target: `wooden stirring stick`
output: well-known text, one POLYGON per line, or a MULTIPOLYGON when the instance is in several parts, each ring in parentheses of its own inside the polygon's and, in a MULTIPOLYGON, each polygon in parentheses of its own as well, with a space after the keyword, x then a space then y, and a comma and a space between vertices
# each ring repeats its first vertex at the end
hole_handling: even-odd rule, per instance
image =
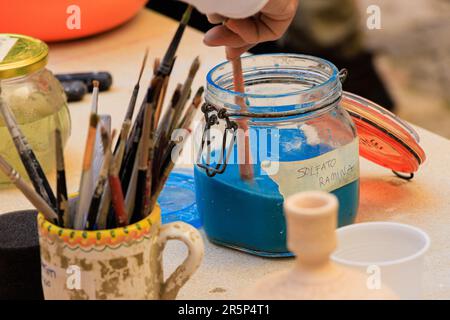
MULTIPOLYGON (((237 119, 238 127, 244 131, 244 141, 238 136, 237 142, 238 150, 238 158, 240 175, 243 180, 252 180, 254 175, 253 172, 253 167, 251 163, 250 145, 249 136, 249 130, 248 123, 247 119, 237 119)), ((245 93, 244 81, 243 77, 242 66, 240 57, 231 60, 232 67, 233 71, 233 81, 234 91, 240 93, 245 93)), ((247 107, 244 99, 241 95, 236 95, 235 101, 237 105, 239 105, 242 111, 246 111, 247 107)))

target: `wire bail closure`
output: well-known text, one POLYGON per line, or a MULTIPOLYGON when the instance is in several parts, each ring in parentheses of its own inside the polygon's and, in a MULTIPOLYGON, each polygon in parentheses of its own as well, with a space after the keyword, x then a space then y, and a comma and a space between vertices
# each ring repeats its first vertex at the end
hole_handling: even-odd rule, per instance
POLYGON ((225 170, 233 147, 236 139, 236 134, 238 127, 237 122, 230 120, 225 108, 218 108, 212 105, 213 104, 204 103, 201 109, 204 114, 205 120, 205 125, 203 130, 201 146, 197 156, 197 164, 200 168, 204 169, 208 177, 212 177, 218 174, 222 174, 225 170), (211 137, 210 130, 212 126, 219 124, 219 120, 225 120, 226 126, 222 139, 222 150, 219 160, 215 166, 211 166, 210 157, 211 137), (201 157, 206 144, 206 164, 201 163, 201 157), (227 142, 228 131, 231 135, 231 140, 228 144, 227 142), (227 149, 227 144, 229 145, 227 149))

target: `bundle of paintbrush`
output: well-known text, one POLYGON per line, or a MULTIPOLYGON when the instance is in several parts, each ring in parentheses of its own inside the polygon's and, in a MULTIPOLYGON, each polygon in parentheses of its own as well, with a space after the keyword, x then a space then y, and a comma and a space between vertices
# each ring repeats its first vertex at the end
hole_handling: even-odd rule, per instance
POLYGON ((173 141, 173 137, 177 136, 175 130, 184 129, 181 134, 189 133, 189 128, 196 110, 200 105, 203 88, 199 89, 188 105, 193 80, 199 68, 200 63, 197 57, 192 64, 184 84, 178 84, 165 111, 158 121, 158 110, 162 109, 161 105, 164 104, 165 87, 170 74, 163 76, 157 72, 154 76, 146 96, 146 101, 142 107, 143 119, 141 123, 135 122, 135 130, 141 133, 138 139, 130 134, 127 147, 129 154, 122 166, 122 187, 126 192, 126 208, 133 213, 129 221, 135 222, 149 214, 154 208, 157 198, 177 160, 179 154, 173 152, 175 148, 181 151, 186 137, 181 141, 173 141))
POLYGON ((34 188, 29 187, 9 164, 0 155, 0 168, 47 218, 63 227, 90 230, 124 226, 146 217, 152 212, 159 194, 175 164, 190 131, 189 127, 202 100, 203 88, 198 89, 189 104, 192 88, 192 83, 200 65, 199 59, 195 58, 190 68, 185 83, 177 85, 164 113, 163 108, 177 49, 191 14, 192 8, 188 7, 162 61, 155 60, 152 79, 134 122, 132 120, 140 87, 140 80, 147 60, 148 50, 144 56, 137 82, 134 87, 116 143, 113 143, 115 132, 110 130, 111 116, 98 114, 98 97, 99 85, 97 81, 93 81, 93 98, 82 168, 78 198, 72 202, 68 200, 61 131, 56 130, 55 137, 57 172, 57 196, 55 197, 46 178, 25 138, 19 129, 9 108, 0 98, 0 109, 32 183, 34 188), (183 129, 183 140, 173 140, 176 129, 183 129))
POLYGON ((193 80, 200 64, 197 57, 192 64, 185 82, 177 86, 163 115, 159 122, 157 118, 158 110, 164 102, 165 87, 170 74, 163 76, 160 72, 155 72, 140 110, 129 136, 127 134, 131 126, 130 118, 126 117, 113 154, 110 149, 110 142, 105 142, 105 157, 104 164, 109 162, 109 170, 105 169, 108 165, 102 166, 95 191, 86 217, 80 217, 84 228, 92 229, 96 228, 100 229, 126 225, 146 217, 153 209, 166 181, 176 162, 179 153, 173 153, 174 149, 181 150, 186 138, 182 141, 173 141, 172 137, 176 129, 184 129, 184 133, 189 133, 189 127, 200 104, 203 88, 198 89, 190 104, 188 103, 193 80), (108 170, 108 183, 106 187, 106 174, 108 170))

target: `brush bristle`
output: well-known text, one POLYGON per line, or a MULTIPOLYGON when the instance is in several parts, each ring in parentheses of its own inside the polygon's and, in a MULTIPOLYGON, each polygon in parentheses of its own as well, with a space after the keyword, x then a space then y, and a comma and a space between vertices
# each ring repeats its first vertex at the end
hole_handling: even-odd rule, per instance
POLYGON ((99 116, 96 114, 91 114, 90 117, 90 127, 96 128, 98 124, 99 120, 99 116))
POLYGON ((153 66, 153 74, 156 75, 160 65, 160 58, 155 58, 153 66))
POLYGON ((98 88, 99 86, 99 81, 97 80, 93 80, 92 83, 94 88, 98 88))
POLYGON ((198 56, 197 56, 192 63, 189 72, 189 77, 192 78, 193 78, 199 69, 200 65, 200 60, 198 56))
POLYGON ((146 102, 148 103, 152 103, 154 101, 156 93, 157 95, 160 90, 160 87, 162 82, 162 78, 158 76, 153 78, 149 87, 147 91, 147 98, 146 102))
POLYGON ((111 135, 111 141, 114 140, 115 137, 117 133, 117 130, 115 129, 113 129, 111 135))
POLYGON ((101 137, 103 138, 107 138, 108 136, 108 132, 104 126, 102 126, 100 127, 101 137))
POLYGON ((145 52, 142 62, 141 67, 139 73, 138 80, 136 84, 138 86, 142 76, 143 72, 145 68, 145 67, 149 52, 149 49, 147 48, 146 47, 145 52))
POLYGON ((172 107, 176 107, 177 104, 181 96, 182 86, 182 84, 180 83, 178 83, 176 88, 174 92, 172 97, 171 102, 172 107))
POLYGON ((108 147, 109 143, 109 138, 108 131, 103 127, 105 126, 100 126, 100 129, 101 139, 104 150, 108 147))
POLYGON ((187 25, 190 19, 193 9, 194 8, 190 5, 188 5, 188 6, 184 13, 183 14, 182 18, 180 22, 181 24, 186 25, 187 25))
POLYGON ((200 104, 202 99, 203 91, 204 93, 204 88, 202 85, 197 91, 194 97, 193 102, 196 107, 198 107, 200 104))

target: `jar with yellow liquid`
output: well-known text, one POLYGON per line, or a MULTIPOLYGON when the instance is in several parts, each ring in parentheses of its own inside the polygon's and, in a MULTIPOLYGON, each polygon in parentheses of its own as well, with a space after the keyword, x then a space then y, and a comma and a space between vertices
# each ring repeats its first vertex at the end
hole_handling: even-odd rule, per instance
MULTIPOLYGON (((64 145, 70 134, 70 116, 65 95, 62 86, 50 71, 46 67, 49 48, 44 42, 27 36, 15 34, 0 34, 0 75, 1 97, 9 106, 14 114, 18 124, 37 157, 43 169, 47 172, 53 168, 55 159, 54 140, 54 132, 58 127, 61 131, 64 145)), ((28 177, 3 119, 0 115, 0 154, 17 169, 23 177, 28 177)), ((9 179, 0 172, 0 185, 9 184, 9 179)))

